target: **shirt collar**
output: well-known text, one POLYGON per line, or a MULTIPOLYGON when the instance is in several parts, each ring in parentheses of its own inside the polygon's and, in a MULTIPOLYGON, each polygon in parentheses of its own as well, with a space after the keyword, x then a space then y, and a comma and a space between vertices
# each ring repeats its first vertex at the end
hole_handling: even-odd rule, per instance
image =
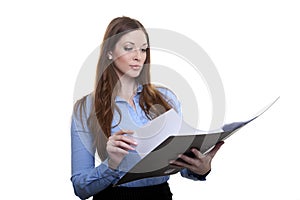
POLYGON ((137 94, 142 92, 143 86, 142 84, 138 83, 137 88, 137 94))

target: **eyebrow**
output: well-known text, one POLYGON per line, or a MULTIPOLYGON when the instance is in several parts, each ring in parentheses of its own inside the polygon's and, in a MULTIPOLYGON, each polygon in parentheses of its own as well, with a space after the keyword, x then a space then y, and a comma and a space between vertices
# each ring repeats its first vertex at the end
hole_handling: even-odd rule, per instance
MULTIPOLYGON (((128 43, 134 45, 136 44, 133 42, 127 41, 125 42, 124 43, 124 44, 128 43)), ((143 46, 148 45, 148 43, 145 43, 140 46, 143 46)))

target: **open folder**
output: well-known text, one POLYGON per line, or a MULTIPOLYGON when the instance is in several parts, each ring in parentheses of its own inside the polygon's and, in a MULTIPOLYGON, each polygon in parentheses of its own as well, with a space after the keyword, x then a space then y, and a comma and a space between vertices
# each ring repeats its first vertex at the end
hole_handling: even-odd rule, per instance
POLYGON ((178 159, 178 155, 183 153, 189 156, 193 156, 193 154, 190 150, 195 147, 203 153, 208 152, 217 143, 226 139, 238 130, 255 119, 260 116, 272 106, 279 98, 279 96, 277 99, 263 109, 251 119, 241 122, 236 122, 224 125, 220 130, 206 132, 195 129, 182 120, 182 118, 172 109, 171 109, 153 120, 148 124, 136 130, 130 137, 132 137, 136 140, 138 144, 133 152, 129 153, 123 161, 131 164, 127 165, 128 169, 122 170, 122 171, 126 172, 119 180, 116 184, 117 185, 144 178, 162 176, 174 174, 180 171, 182 168, 169 164, 170 160, 178 159))

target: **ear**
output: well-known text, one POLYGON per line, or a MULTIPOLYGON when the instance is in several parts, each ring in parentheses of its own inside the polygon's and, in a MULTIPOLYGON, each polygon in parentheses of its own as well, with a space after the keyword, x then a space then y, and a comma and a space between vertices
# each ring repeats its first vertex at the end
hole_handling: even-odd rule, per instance
POLYGON ((112 60, 113 56, 112 55, 112 51, 109 51, 107 54, 107 56, 109 60, 112 60))

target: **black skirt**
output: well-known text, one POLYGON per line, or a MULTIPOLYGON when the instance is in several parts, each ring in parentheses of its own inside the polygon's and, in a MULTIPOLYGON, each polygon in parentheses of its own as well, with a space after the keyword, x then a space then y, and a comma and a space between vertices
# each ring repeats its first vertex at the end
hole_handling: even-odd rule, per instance
POLYGON ((170 190, 170 188, 167 182, 157 185, 142 187, 116 187, 110 186, 93 196, 93 200, 146 200, 172 200, 172 194, 170 190))

